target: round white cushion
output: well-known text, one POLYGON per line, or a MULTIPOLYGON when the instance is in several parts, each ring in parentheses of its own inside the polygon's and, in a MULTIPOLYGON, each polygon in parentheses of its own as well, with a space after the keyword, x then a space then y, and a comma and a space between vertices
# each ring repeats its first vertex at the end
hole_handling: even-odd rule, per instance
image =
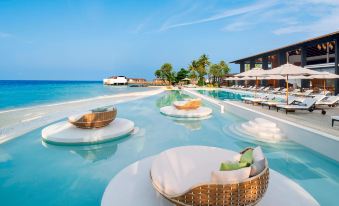
POLYGON ((210 183, 212 171, 218 171, 221 163, 227 161, 240 161, 240 154, 236 152, 214 147, 200 146, 184 146, 182 147, 178 147, 164 151, 157 156, 153 162, 151 172, 153 183, 161 192, 169 196, 176 196, 184 193, 189 189, 197 184, 210 183))

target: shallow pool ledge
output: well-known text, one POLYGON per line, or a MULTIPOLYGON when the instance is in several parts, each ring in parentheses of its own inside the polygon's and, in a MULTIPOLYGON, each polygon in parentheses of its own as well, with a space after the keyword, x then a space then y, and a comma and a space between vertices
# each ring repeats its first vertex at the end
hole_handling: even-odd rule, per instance
MULTIPOLYGON (((254 110, 244 107, 240 105, 235 102, 227 101, 223 101, 217 100, 220 104, 224 105, 225 112, 226 111, 245 118, 249 120, 254 119, 260 117, 275 122, 278 126, 286 135, 290 139, 309 148, 326 156, 339 162, 339 137, 308 127, 303 126, 299 124, 286 120, 279 118, 254 110)), ((194 91, 190 90, 190 95, 191 93, 197 96, 201 95, 194 91)))

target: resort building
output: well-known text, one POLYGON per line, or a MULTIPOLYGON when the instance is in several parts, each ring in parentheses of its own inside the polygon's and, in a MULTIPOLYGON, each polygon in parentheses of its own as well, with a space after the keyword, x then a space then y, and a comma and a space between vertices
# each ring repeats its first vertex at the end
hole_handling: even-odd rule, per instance
MULTIPOLYGON (((230 62, 240 65, 240 72, 244 72, 246 68, 253 68, 259 65, 264 69, 271 69, 287 63, 289 63, 306 68, 319 71, 324 71, 336 74, 339 74, 339 46, 339 31, 321 36, 285 46, 246 57, 230 62)), ((322 80, 301 80, 301 87, 306 88, 317 88, 322 87, 322 80)), ((331 91, 337 95, 339 92, 339 80, 326 80, 327 90, 331 91)), ((269 80, 264 83, 265 84, 273 85, 273 80, 269 80)), ((285 80, 281 80, 278 86, 283 86, 285 80)))
POLYGON ((128 78, 128 84, 147 84, 147 80, 143 78, 128 78))
POLYGON ((106 85, 127 85, 128 81, 128 79, 124 76, 114 76, 110 77, 106 79, 103 80, 103 83, 106 85))

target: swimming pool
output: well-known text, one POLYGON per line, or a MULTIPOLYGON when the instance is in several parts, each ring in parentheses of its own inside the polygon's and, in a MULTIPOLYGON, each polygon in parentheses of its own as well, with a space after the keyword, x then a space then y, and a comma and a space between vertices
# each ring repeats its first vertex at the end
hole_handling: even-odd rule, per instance
POLYGON ((242 97, 252 96, 249 94, 243 93, 239 93, 227 91, 221 90, 196 90, 201 94, 202 94, 213 97, 214 98, 221 100, 228 100, 239 101, 243 98, 242 97))
POLYGON ((213 116, 208 119, 193 121, 187 121, 170 118, 160 114, 159 108, 170 104, 177 99, 183 99, 187 97, 179 92, 167 92, 162 94, 138 100, 117 105, 119 112, 117 116, 133 120, 138 128, 134 134, 124 139, 108 143, 90 146, 57 146, 41 143, 41 128, 1 145, 0 146, 0 191, 1 205, 99 205, 105 188, 112 177, 128 165, 145 157, 157 154, 165 149, 185 145, 201 145, 214 146, 237 151, 249 146, 260 145, 267 156, 270 167, 295 181, 308 191, 322 205, 336 205, 338 199, 336 195, 339 194, 339 167, 338 162, 328 158, 294 142, 273 144, 243 141, 239 138, 234 138, 235 132, 231 129, 233 125, 242 123, 248 120, 241 117, 228 113, 221 114, 218 108, 206 102, 203 103, 214 110, 213 116))

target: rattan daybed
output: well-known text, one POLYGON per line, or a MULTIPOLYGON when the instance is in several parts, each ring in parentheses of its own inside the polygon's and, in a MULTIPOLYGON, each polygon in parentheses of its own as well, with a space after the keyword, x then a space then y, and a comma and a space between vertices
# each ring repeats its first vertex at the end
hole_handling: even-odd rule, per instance
POLYGON ((188 146, 175 148, 165 151, 168 154, 162 154, 160 161, 154 160, 151 171, 151 179, 153 186, 160 194, 171 202, 178 206, 217 206, 236 205, 238 206, 253 205, 257 204, 261 199, 267 190, 269 179, 269 170, 266 158, 263 160, 265 165, 263 170, 258 174, 239 182, 232 182, 221 184, 210 183, 212 182, 205 179, 205 183, 197 183, 191 180, 202 178, 200 179, 202 180, 207 178, 211 174, 205 169, 222 160, 226 161, 224 155, 233 155, 240 154, 228 150, 220 151, 224 149, 211 147, 199 146, 188 146), (190 182, 194 184, 181 192, 180 194, 173 192, 177 186, 179 187, 183 185, 187 187, 190 182), (178 153, 170 151, 175 149, 186 150, 186 156, 183 156, 183 150, 178 153), (155 164, 160 164, 163 170, 155 169, 155 173, 153 170, 155 164), (171 184, 175 187, 163 187, 162 184, 171 184), (196 173, 200 173, 204 171, 203 177, 199 177, 196 173), (175 178, 171 180, 171 175, 175 176, 175 178), (184 181, 188 181, 189 183, 185 185, 184 181), (183 180, 181 176, 184 176, 183 180))
POLYGON ((100 110, 94 110, 88 113, 82 115, 72 116, 68 118, 68 121, 72 124, 79 128, 89 129, 94 128, 100 128, 106 126, 112 122, 116 117, 117 113, 117 109, 114 107, 111 107, 100 110))
POLYGON ((180 101, 175 101, 173 104, 173 105, 176 109, 183 110, 191 110, 199 108, 201 105, 201 99, 190 99, 192 100, 180 101))

